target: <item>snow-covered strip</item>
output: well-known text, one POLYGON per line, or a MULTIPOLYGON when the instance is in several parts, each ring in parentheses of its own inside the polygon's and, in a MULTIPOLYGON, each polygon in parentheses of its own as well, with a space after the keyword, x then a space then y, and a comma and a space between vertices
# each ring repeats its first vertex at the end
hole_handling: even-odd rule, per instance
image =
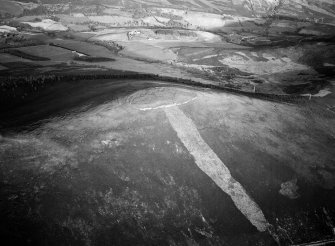
POLYGON ((201 136, 192 120, 185 115, 178 107, 170 107, 164 109, 170 123, 180 139, 189 152, 193 156, 198 167, 204 172, 226 193, 230 196, 236 206, 257 229, 262 232, 267 230, 270 225, 267 221, 262 211, 256 203, 247 193, 240 183, 233 178, 229 170, 209 146, 203 139, 201 136))
POLYGON ((197 61, 206 59, 213 58, 218 56, 218 54, 213 54, 215 55, 208 55, 201 58, 193 59, 193 61, 197 61))

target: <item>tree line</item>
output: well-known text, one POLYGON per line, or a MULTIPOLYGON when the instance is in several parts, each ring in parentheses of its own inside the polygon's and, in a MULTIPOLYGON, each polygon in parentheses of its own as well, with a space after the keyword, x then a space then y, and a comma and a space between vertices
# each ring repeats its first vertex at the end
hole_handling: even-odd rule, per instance
POLYGON ((8 76, 5 78, 1 79, 0 87, 2 92, 14 92, 16 88, 24 88, 30 91, 36 91, 50 84, 62 81, 69 81, 94 80, 115 79, 138 80, 147 80, 169 82, 176 84, 181 84, 185 85, 212 89, 246 96, 266 100, 281 102, 297 102, 302 103, 308 101, 308 98, 299 95, 277 94, 264 93, 253 91, 247 91, 220 84, 209 83, 207 84, 189 79, 166 76, 162 76, 157 74, 151 74, 131 72, 126 71, 119 73, 107 73, 85 74, 46 74, 40 75, 18 76, 8 76))

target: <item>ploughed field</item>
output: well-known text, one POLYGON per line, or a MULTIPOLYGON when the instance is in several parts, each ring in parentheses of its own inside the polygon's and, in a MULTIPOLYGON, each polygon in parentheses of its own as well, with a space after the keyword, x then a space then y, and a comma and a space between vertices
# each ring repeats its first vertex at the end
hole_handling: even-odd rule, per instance
POLYGON ((205 89, 178 86, 160 82, 148 81, 101 80, 93 81, 59 82, 39 91, 37 96, 11 110, 2 110, 0 149, 1 237, 10 244, 38 245, 242 245, 293 245, 324 240, 331 243, 334 236, 335 197, 334 142, 335 133, 333 113, 312 102, 300 105, 271 102, 205 89))

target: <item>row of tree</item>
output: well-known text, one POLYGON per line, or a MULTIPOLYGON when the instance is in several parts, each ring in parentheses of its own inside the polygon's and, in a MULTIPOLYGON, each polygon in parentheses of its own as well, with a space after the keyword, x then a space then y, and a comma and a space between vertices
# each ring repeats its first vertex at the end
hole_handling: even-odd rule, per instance
POLYGON ((138 80, 147 80, 160 81, 199 87, 215 89, 232 93, 245 95, 251 97, 274 101, 287 102, 306 102, 308 98, 298 95, 290 95, 261 93, 259 92, 234 88, 221 83, 216 83, 206 84, 189 79, 179 78, 154 74, 146 74, 124 71, 126 72, 114 73, 77 74, 59 75, 51 74, 23 76, 10 76, 1 80, 0 88, 4 92, 13 91, 18 87, 27 89, 31 91, 35 91, 47 85, 61 81, 71 81, 92 80, 115 79, 138 80))

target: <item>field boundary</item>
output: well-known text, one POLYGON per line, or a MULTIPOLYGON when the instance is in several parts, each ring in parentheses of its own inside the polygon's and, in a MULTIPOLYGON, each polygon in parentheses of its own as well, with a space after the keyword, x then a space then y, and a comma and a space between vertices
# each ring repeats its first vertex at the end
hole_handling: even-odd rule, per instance
POLYGON ((117 74, 104 73, 88 74, 49 74, 25 76, 13 76, 3 77, 0 82, 0 94, 2 98, 7 97, 6 93, 14 93, 17 88, 29 91, 36 91, 40 88, 59 81, 70 81, 93 80, 118 79, 133 80, 149 80, 154 81, 169 82, 173 84, 179 84, 203 88, 207 88, 239 95, 249 96, 248 97, 277 102, 296 103, 302 103, 310 101, 312 97, 300 96, 302 95, 279 94, 275 94, 247 91, 221 85, 215 83, 217 82, 208 83, 204 83, 190 79, 181 78, 169 76, 163 76, 154 74, 123 71, 117 74))

